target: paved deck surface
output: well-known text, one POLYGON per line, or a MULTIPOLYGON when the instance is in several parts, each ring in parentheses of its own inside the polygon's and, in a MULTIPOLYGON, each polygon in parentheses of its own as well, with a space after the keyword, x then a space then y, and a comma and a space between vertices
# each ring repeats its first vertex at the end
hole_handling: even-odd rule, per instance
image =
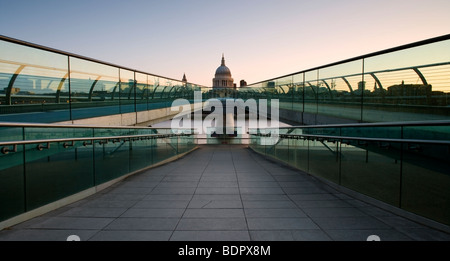
POLYGON ((121 240, 134 241, 200 241, 265 241, 297 240, 308 241, 365 241, 369 235, 376 235, 386 241, 403 241, 418 240, 422 241, 443 240, 450 240, 450 235, 421 225, 340 193, 298 171, 265 159, 243 146, 215 145, 206 145, 179 160, 133 176, 93 196, 33 219, 0 232, 0 240, 25 241, 65 241, 69 235, 77 235, 84 241, 117 241, 121 240))

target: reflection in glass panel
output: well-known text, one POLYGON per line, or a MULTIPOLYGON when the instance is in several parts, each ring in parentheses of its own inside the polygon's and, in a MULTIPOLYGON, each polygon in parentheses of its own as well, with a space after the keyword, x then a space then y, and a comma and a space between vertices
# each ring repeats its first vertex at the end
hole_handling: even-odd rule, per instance
POLYGON ((124 69, 120 69, 120 103, 121 113, 124 113, 135 112, 135 76, 133 71, 126 70, 124 69))
POLYGON ((275 88, 277 93, 278 93, 278 98, 281 100, 279 101, 284 101, 291 102, 292 100, 291 90, 292 86, 292 76, 288 76, 276 80, 276 84, 275 88))
POLYGON ((154 80, 154 85, 152 98, 155 100, 157 99, 161 99, 161 94, 165 88, 165 87, 162 83, 163 79, 159 78, 160 77, 155 77, 154 80))
POLYGON ((303 79, 304 73, 299 73, 301 74, 297 74, 293 75, 293 102, 292 109, 296 111, 304 111, 303 104, 304 100, 304 83, 303 79))
POLYGON ((42 117, 28 114, 24 115, 10 115, 3 119, 7 121, 49 122, 54 121, 62 121, 70 119, 69 107, 68 78, 68 56, 57 54, 33 48, 0 41, 0 49, 2 50, 0 58, 0 114, 39 112, 52 112, 42 117))
MULTIPOLYGON (((339 119, 343 119, 355 121, 359 121, 361 118, 361 97, 363 92, 364 86, 362 75, 362 60, 357 60, 355 61, 346 63, 320 69, 319 73, 320 77, 319 81, 322 85, 320 95, 319 114, 324 115, 331 116, 339 119)), ((330 118, 327 123, 332 123, 330 118)))
POLYGON ((177 81, 172 81, 173 88, 171 89, 167 95, 167 98, 172 100, 176 99, 177 94, 181 88, 183 86, 181 82, 177 81))
POLYGON ((365 59, 365 78, 370 79, 369 88, 371 92, 364 97, 364 120, 370 122, 438 120, 446 120, 450 114, 448 108, 448 103, 450 76, 449 55, 450 41, 447 40, 385 54, 365 59))
POLYGON ((444 93, 450 93, 450 64, 446 63, 441 64, 432 66, 424 67, 420 67, 418 68, 428 84, 432 85, 433 96, 433 100, 432 105, 441 105, 447 104, 442 101, 445 96, 444 93))
POLYGON ((308 118, 304 118, 304 122, 308 124, 316 124, 316 116, 318 109, 317 99, 318 97, 318 88, 319 90, 317 75, 317 71, 310 71, 305 73, 305 77, 304 82, 305 82, 304 91, 304 109, 305 113, 309 113, 304 115, 304 117, 308 115, 310 117, 308 118))
POLYGON ((162 98, 168 99, 172 98, 171 97, 175 92, 177 87, 175 86, 169 86, 166 91, 165 90, 164 97, 162 98))
POLYGON ((136 73, 135 78, 136 76, 136 110, 139 111, 143 111, 148 110, 148 101, 151 95, 149 91, 149 88, 147 83, 148 75, 140 73, 136 73))
POLYGON ((71 92, 72 108, 77 110, 72 110, 72 118, 77 119, 115 114, 120 113, 118 97, 119 89, 119 72, 118 68, 113 67, 76 58, 70 58, 71 79, 71 92))
POLYGON ((151 94, 151 98, 152 100, 155 99, 155 93, 157 89, 159 86, 159 77, 153 76, 149 76, 149 89, 151 94))
MULTIPOLYGON (((18 74, 12 86, 11 94, 12 98, 12 103, 17 104, 20 98, 23 103, 27 103, 31 104, 40 102, 45 103, 46 101, 56 103, 61 102, 61 100, 56 100, 56 94, 64 93, 66 103, 68 99, 68 86, 66 82, 68 76, 66 68, 57 70, 43 67, 36 65, 31 66, 24 66, 23 68, 19 68, 16 72, 18 74), (26 95, 31 96, 40 97, 39 99, 35 100, 30 99, 27 101, 26 95)), ((67 57, 61 57, 66 60, 67 60, 67 57)), ((58 96, 59 99, 63 97, 58 96)))
POLYGON ((155 87, 155 79, 156 77, 151 75, 147 75, 147 90, 144 95, 144 97, 147 97, 147 99, 150 103, 152 98, 153 100, 153 96, 155 87))
POLYGON ((165 87, 162 92, 160 98, 163 99, 167 99, 169 96, 174 87, 174 81, 167 79, 163 79, 163 86, 165 87))

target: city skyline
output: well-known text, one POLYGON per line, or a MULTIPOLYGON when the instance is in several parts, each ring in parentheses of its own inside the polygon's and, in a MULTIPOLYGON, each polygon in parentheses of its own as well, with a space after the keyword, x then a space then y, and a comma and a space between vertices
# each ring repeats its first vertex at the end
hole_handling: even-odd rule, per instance
POLYGON ((235 83, 244 80, 249 84, 302 70, 385 49, 442 35, 448 34, 450 2, 441 0, 421 1, 324 1, 229 1, 225 4, 217 1, 94 1, 63 2, 50 0, 34 1, 1 1, 0 6, 2 10, 8 10, 0 19, 0 34, 120 65, 158 75, 181 80, 184 73, 189 82, 210 86, 221 55, 225 53, 228 67, 232 70, 235 83))

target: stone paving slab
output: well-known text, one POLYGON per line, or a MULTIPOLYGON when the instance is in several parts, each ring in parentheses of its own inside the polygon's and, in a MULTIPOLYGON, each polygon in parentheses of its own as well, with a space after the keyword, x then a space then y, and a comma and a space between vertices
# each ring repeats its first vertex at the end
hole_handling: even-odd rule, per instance
POLYGON ((4 230, 0 232, 0 241, 65 241, 69 235, 79 235, 81 240, 100 241, 365 241, 369 235, 377 235, 384 241, 450 241, 450 235, 441 231, 435 230, 343 194, 299 171, 266 159, 242 145, 203 145, 197 150, 174 162, 134 175, 115 185, 90 197, 4 230))

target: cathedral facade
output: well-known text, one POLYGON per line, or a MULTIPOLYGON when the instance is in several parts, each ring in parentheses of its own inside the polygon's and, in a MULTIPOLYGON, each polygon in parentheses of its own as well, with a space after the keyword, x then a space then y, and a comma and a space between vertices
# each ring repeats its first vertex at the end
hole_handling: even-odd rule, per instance
POLYGON ((223 54, 222 57, 221 66, 220 66, 216 69, 215 76, 212 81, 212 84, 213 88, 233 88, 235 87, 234 83, 234 79, 232 77, 230 69, 225 65, 225 61, 224 56, 223 54))

